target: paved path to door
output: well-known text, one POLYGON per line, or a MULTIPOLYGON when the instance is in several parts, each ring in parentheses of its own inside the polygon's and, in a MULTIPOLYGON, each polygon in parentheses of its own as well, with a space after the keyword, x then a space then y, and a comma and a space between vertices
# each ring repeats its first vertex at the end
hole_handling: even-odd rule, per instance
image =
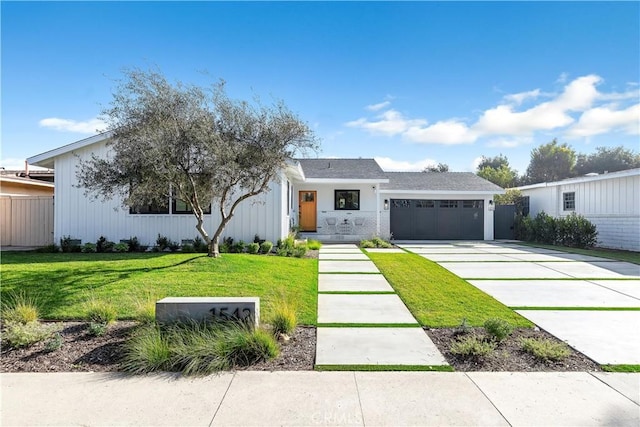
POLYGON ((355 244, 323 245, 319 254, 318 302, 318 319, 316 357, 316 366, 338 365, 421 366, 448 365, 445 359, 374 264, 355 244))
POLYGON ((509 243, 487 242, 430 242, 403 244, 402 247, 437 263, 513 309, 539 326, 601 364, 640 364, 640 265, 577 254, 569 254, 551 249, 536 248, 509 243))

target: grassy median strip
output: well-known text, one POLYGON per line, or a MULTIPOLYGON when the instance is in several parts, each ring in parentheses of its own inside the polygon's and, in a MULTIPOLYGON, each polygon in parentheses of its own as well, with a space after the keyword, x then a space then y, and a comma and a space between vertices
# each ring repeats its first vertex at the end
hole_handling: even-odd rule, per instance
POLYGON ((640 311, 640 307, 564 307, 542 306, 524 306, 520 307, 516 306, 509 307, 514 310, 525 311, 640 311))
POLYGON ((541 244, 525 242, 519 242, 518 244, 525 246, 535 247, 553 250, 560 252, 572 253, 586 255, 595 257, 606 258, 615 261, 624 261, 636 264, 640 264, 640 253, 628 251, 611 249, 597 248, 588 249, 570 248, 570 247, 541 244))
POLYGON ((241 254, 225 254, 215 259, 199 254, 142 253, 108 254, 57 253, 53 254, 7 252, 2 254, 1 295, 2 300, 14 292, 23 292, 37 301, 44 319, 68 320, 84 318, 87 301, 91 298, 108 301, 116 307, 119 319, 130 319, 135 311, 136 302, 150 297, 158 299, 168 296, 227 296, 231 297, 256 296, 261 298, 261 317, 269 317, 272 303, 283 298, 296 304, 299 324, 315 325, 317 317, 317 260, 241 254))
POLYGON ((640 373, 640 365, 626 364, 621 365, 601 365, 602 370, 606 372, 627 373, 640 373))
POLYGON ((494 318, 504 319, 516 327, 534 327, 532 323, 509 308, 437 264, 416 254, 386 254, 370 253, 369 256, 374 262, 420 324, 430 327, 452 327, 459 326, 465 318, 468 326, 482 326, 487 319, 494 318))

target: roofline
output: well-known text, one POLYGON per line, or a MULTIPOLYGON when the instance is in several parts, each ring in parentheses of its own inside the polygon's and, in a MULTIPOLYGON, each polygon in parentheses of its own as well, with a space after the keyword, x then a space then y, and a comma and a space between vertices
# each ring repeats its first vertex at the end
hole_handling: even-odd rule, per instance
POLYGON ((50 182, 43 181, 34 179, 17 177, 11 176, 4 176, 0 175, 0 180, 5 181, 22 184, 38 186, 52 188, 54 188, 55 184, 50 182))
POLYGON ((387 178, 367 179, 355 179, 343 178, 339 179, 333 178, 307 178, 303 183, 318 184, 376 184, 389 183, 389 180, 387 178))
POLYGON ((547 182, 540 183, 517 187, 514 187, 519 190, 525 190, 549 187, 586 182, 605 180, 640 175, 640 168, 634 168, 636 169, 631 169, 592 176, 585 176, 567 179, 559 181, 547 182))
POLYGON ((409 195, 428 194, 442 195, 447 194, 451 194, 462 195, 466 194, 481 195, 486 195, 505 194, 505 189, 500 190, 490 191, 486 190, 482 191, 470 191, 448 190, 401 190, 385 189, 381 189, 380 192, 382 194, 405 194, 409 195))
POLYGON ((37 166, 48 167, 42 165, 50 162, 48 162, 56 157, 93 144, 109 139, 112 135, 112 131, 107 131, 63 146, 28 158, 26 159, 28 164, 37 166))

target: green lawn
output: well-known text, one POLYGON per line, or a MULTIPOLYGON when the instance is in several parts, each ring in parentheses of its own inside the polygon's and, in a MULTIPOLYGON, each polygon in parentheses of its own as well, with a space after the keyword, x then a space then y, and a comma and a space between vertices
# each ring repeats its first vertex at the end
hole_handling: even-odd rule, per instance
POLYGON ((520 242, 517 244, 521 244, 527 246, 537 247, 560 251, 569 253, 573 253, 605 258, 610 259, 638 264, 640 264, 640 253, 638 252, 599 248, 585 249, 573 248, 561 246, 549 245, 525 242, 520 242))
POLYGON ((257 296, 261 298, 261 318, 267 318, 270 314, 270 303, 283 296, 297 306, 299 324, 316 325, 317 313, 317 260, 238 254, 224 254, 221 258, 215 259, 199 254, 134 253, 130 254, 59 254, 4 252, 1 261, 1 295, 3 299, 12 291, 24 292, 36 298, 43 318, 60 320, 79 319, 83 316, 85 302, 90 298, 108 299, 118 307, 119 319, 132 318, 136 299, 145 299, 149 295, 158 299, 167 296, 257 296))
POLYGON ((501 318, 518 327, 533 327, 532 323, 493 298, 456 276, 437 264, 415 254, 395 254, 369 253, 368 255, 378 267, 420 324, 430 327, 452 327, 459 326, 465 317, 469 326, 481 326, 488 318, 501 318))

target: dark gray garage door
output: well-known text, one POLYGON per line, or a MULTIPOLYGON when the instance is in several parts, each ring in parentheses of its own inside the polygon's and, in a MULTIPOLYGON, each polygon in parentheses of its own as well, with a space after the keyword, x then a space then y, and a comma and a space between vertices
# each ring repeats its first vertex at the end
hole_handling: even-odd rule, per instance
POLYGON ((390 210, 391 231, 394 239, 403 240, 482 240, 484 236, 484 219, 483 200, 427 200, 405 199, 391 199, 390 210))

